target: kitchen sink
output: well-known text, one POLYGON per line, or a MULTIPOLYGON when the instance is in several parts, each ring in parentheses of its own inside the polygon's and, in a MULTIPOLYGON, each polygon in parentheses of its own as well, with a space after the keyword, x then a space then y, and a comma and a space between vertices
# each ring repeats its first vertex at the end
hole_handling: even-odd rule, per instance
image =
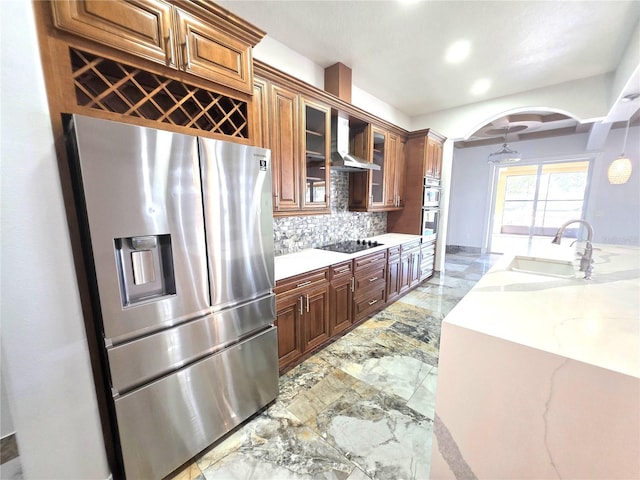
POLYGON ((508 270, 564 278, 573 278, 576 276, 574 267, 572 262, 568 260, 561 260, 537 257, 517 256, 516 255, 508 267, 508 270))

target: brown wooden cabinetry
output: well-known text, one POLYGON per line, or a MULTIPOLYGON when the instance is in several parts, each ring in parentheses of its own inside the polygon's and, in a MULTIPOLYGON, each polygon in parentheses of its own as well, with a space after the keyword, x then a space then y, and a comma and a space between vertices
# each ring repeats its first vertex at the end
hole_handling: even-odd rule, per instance
POLYGON ((367 172, 358 172, 350 174, 350 196, 349 209, 357 211, 386 211, 401 208, 402 191, 404 184, 404 158, 398 158, 404 154, 404 144, 399 136, 369 124, 353 133, 351 141, 351 150, 357 156, 378 165, 380 169, 367 172))
POLYGON ((400 271, 400 245, 388 248, 387 287, 387 302, 391 302, 400 296, 400 282, 401 278, 400 271))
POLYGON ((274 290, 276 294, 276 319, 275 324, 278 328, 278 346, 279 366, 281 370, 296 362, 303 355, 319 346, 329 338, 329 285, 328 278, 329 270, 326 268, 278 281, 274 290))
POLYGON ((420 280, 420 239, 401 245, 400 254, 400 278, 399 282, 400 286, 400 294, 404 293, 415 286, 420 280))
POLYGON ((404 160, 405 164, 404 169, 405 173, 403 177, 404 182, 403 189, 404 201, 402 210, 389 212, 387 219, 387 232, 414 234, 422 234, 421 220, 424 189, 424 177, 439 179, 441 174, 442 154, 442 145, 445 138, 430 130, 423 130, 409 134, 406 144, 404 160))
POLYGON ((353 262, 349 261, 334 265, 330 269, 330 299, 329 332, 331 336, 341 332, 350 327, 353 322, 353 295, 355 287, 355 283, 353 273, 353 262))
POLYGON ((272 149, 273 209, 275 216, 329 213, 329 194, 330 172, 329 164, 330 132, 330 108, 324 105, 307 99, 287 88, 257 78, 253 88, 259 95, 267 92, 266 100, 258 96, 254 97, 254 116, 269 120, 269 126, 261 128, 256 124, 253 129, 263 136, 262 145, 272 149))
POLYGON ((180 8, 161 0, 131 0, 106 2, 99 0, 59 0, 51 2, 56 27, 107 46, 163 64, 246 93, 252 93, 252 79, 251 48, 262 38, 262 32, 257 31, 247 34, 246 25, 241 29, 228 22, 227 12, 212 4, 207 4, 204 8, 195 1, 180 8))
POLYGON ((384 307, 386 303, 387 269, 387 250, 383 250, 378 252, 355 258, 354 263, 354 322, 356 323, 364 319, 374 312, 384 307))
POLYGON ((270 146, 272 151, 273 205, 274 213, 281 213, 299 211, 301 206, 300 183, 299 107, 299 98, 296 93, 276 85, 271 85, 269 90, 270 146))
POLYGON ((302 126, 301 147, 302 157, 301 161, 302 169, 302 211, 325 211, 329 208, 330 172, 329 164, 330 158, 330 108, 316 102, 301 97, 301 112, 302 126))

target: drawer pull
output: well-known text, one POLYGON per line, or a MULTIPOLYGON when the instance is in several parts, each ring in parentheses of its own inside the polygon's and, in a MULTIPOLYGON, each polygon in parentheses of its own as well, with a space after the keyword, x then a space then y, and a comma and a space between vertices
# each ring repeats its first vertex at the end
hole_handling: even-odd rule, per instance
POLYGON ((349 267, 345 267, 345 268, 339 270, 335 270, 334 272, 335 274, 339 274, 344 273, 349 271, 350 269, 349 267))
POLYGON ((369 307, 370 306, 374 304, 377 303, 378 299, 374 299, 376 300, 373 300, 369 302, 368 303, 369 307))
POLYGON ((306 286, 312 283, 312 281, 306 281, 304 282, 303 282, 297 285, 296 288, 297 288, 301 287, 306 286))
POLYGON ((372 281, 378 280, 378 277, 372 277, 374 278, 370 278, 369 281, 370 282, 374 282, 372 281))

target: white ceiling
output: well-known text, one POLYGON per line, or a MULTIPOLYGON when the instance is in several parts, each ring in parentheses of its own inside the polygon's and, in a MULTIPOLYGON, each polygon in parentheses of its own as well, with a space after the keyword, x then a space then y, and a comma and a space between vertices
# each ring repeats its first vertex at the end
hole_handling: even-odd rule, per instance
POLYGON ((617 67, 640 16, 640 1, 501 1, 459 0, 406 2, 398 1, 330 1, 220 0, 219 4, 263 30, 274 39, 323 67, 340 62, 352 68, 353 84, 411 117, 539 88, 612 72, 617 67), (444 58, 446 50, 453 42, 463 39, 470 41, 471 49, 467 60, 458 64, 448 64, 444 58), (484 95, 470 94, 471 85, 479 78, 488 78, 492 85, 484 95))

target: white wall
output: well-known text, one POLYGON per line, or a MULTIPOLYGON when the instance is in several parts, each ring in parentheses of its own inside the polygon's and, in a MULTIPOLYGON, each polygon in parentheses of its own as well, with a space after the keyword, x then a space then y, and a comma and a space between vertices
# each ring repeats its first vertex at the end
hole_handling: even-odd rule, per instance
MULTIPOLYGON (((252 51, 255 58, 319 89, 324 90, 324 68, 320 66, 281 43, 266 35, 252 51)), ((393 124, 408 130, 410 126, 410 118, 391 106, 353 85, 352 90, 352 104, 393 124)))
MULTIPOLYGON (((640 127, 633 127, 629 131, 626 152, 632 161, 634 170, 628 183, 624 185, 610 185, 607 179, 607 169, 612 159, 619 155, 623 144, 624 129, 611 130, 602 152, 593 152, 594 160, 592 179, 588 194, 585 219, 592 223, 594 230, 594 241, 601 243, 640 245, 640 127)), ((483 232, 487 221, 486 214, 489 200, 491 168, 486 161, 488 154, 498 149, 499 145, 454 150, 452 170, 447 238, 447 245, 452 245, 483 248, 483 232)), ((510 143, 509 146, 522 154, 523 160, 558 159, 587 154, 585 148, 588 137, 587 133, 532 141, 510 143)))
POLYGON ((103 479, 109 477, 76 281, 39 55, 31 2, 23 0, 4 0, 2 4, 1 27, 1 207, 1 263, 2 373, 12 411, 23 470, 27 479, 103 479))

